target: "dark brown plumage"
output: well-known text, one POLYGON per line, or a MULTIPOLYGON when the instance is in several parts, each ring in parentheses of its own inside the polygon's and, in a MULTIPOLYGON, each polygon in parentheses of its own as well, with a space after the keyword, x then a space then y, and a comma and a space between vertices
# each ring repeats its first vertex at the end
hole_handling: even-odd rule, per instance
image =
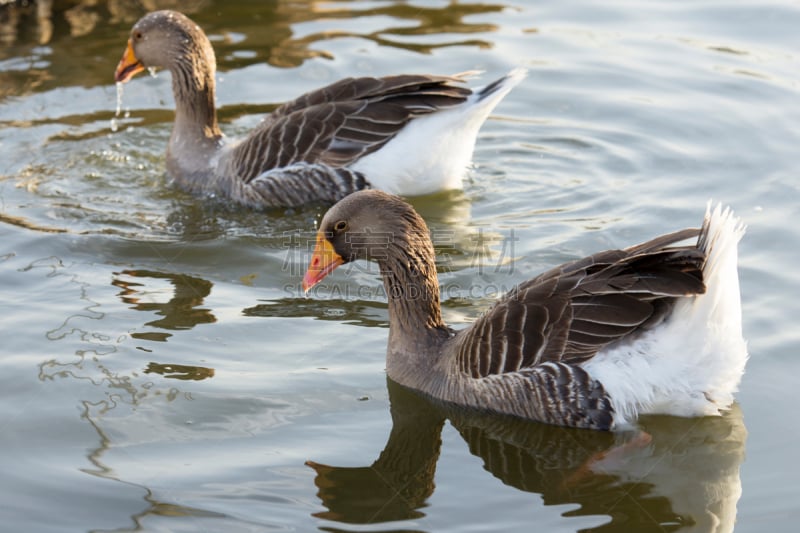
MULTIPOLYGON (((387 354, 387 373, 393 380, 448 402, 566 426, 609 429, 627 421, 627 415, 654 407, 659 390, 646 398, 628 398, 629 390, 612 379, 603 384, 589 363, 598 364, 598 354, 610 353, 624 363, 644 350, 642 362, 661 351, 654 331, 672 320, 677 303, 686 301, 690 312, 695 298, 705 293, 704 272, 714 241, 730 255, 727 241, 732 240, 735 275, 735 244, 741 234, 729 214, 708 216, 702 229, 684 229, 623 250, 604 251, 554 268, 516 287, 470 326, 455 333, 442 322, 433 247, 425 223, 409 204, 394 196, 377 191, 362 191, 346 197, 330 209, 321 222, 315 253, 303 283, 307 290, 341 264, 361 258, 378 262, 389 302, 390 333, 387 354), (623 402, 624 415, 615 414, 615 402, 623 402), (615 399, 606 387, 608 383, 621 392, 615 399), (696 239, 694 244, 678 244, 688 239, 696 239)), ((731 368, 741 361, 742 370, 746 356, 743 346, 741 353, 733 349, 731 368)), ((738 301, 738 282, 728 293, 738 301)), ((705 345, 721 342, 712 333, 705 345)), ((741 326, 736 314, 730 327, 741 326)), ((697 361, 703 361, 702 350, 698 350, 697 361)), ((713 391, 706 403, 714 403, 713 391)), ((680 391, 684 384, 674 385, 680 391)))

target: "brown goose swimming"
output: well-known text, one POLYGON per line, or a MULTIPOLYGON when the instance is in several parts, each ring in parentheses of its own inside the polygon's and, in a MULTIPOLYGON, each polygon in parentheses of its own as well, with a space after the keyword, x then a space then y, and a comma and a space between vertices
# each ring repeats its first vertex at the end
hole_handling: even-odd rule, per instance
POLYGON ((560 425, 608 430, 628 427, 641 414, 656 413, 683 416, 715 415, 730 407, 748 356, 742 335, 736 247, 745 229, 728 209, 708 207, 702 227, 674 232, 623 250, 609 250, 561 265, 519 285, 467 328, 453 332, 442 320, 433 246, 425 223, 412 207, 396 196, 372 190, 357 192, 341 200, 328 211, 321 222, 313 255, 302 285, 307 291, 340 265, 361 258, 378 262, 389 304, 390 331, 387 352, 387 373, 393 380, 442 400, 472 408, 560 425), (693 238, 692 244, 679 244, 693 238))
POLYGON ((517 69, 482 88, 472 90, 461 85, 471 73, 449 76, 419 75, 348 78, 303 95, 271 112, 248 136, 237 143, 227 143, 218 125, 215 106, 215 54, 207 35, 182 13, 167 10, 148 13, 133 26, 126 50, 115 72, 116 82, 124 83, 146 68, 164 68, 170 71, 176 108, 174 125, 167 151, 167 173, 180 186, 192 192, 212 194, 252 207, 295 206, 319 201, 332 203, 358 189, 377 188, 405 195, 427 194, 439 190, 459 188, 472 157, 478 130, 495 106, 525 75, 525 69, 517 69))

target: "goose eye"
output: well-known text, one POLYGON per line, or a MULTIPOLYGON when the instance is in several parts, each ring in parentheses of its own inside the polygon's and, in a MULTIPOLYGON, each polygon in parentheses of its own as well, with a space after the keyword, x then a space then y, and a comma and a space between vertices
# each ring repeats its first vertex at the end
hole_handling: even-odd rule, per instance
POLYGON ((334 230, 337 232, 342 232, 346 230, 348 226, 347 222, 343 220, 337 222, 334 226, 334 230))
POLYGON ((134 39, 137 40, 137 41, 142 39, 142 35, 141 31, 136 31, 133 36, 134 36, 134 39))

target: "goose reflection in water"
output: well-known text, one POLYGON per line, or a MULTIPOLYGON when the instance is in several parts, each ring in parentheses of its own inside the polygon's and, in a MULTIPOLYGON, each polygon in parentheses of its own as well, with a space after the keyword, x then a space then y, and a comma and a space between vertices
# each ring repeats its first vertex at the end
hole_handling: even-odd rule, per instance
MULTIPOLYGON (((210 310, 201 307, 209 294, 213 285, 210 281, 186 275, 145 270, 124 270, 114 273, 113 285, 122 289, 118 295, 124 303, 129 304, 132 309, 154 313, 162 318, 145 323, 145 325, 163 330, 181 330, 190 329, 200 324, 216 323, 216 318, 210 310), (148 287, 146 279, 155 280, 167 280, 172 286, 172 296, 165 302, 156 301, 155 295, 162 293, 162 287, 148 287)), ((133 338, 155 341, 166 341, 172 334, 161 331, 155 332, 136 332, 131 334, 133 338)))
POLYGON ((468 444, 470 452, 483 460, 485 469, 505 484, 526 492, 539 493, 545 505, 579 504, 563 516, 609 516, 610 520, 591 531, 713 531, 718 533, 732 531, 741 490, 739 468, 744 456, 746 431, 738 404, 723 416, 687 419, 674 417, 645 417, 640 426, 652 438, 642 439, 641 434, 619 434, 572 429, 467 412, 431 402, 388 379, 393 426, 386 446, 374 464, 363 467, 335 467, 309 461, 307 465, 315 470, 319 498, 327 510, 315 513, 316 517, 349 524, 361 524, 414 519, 425 516, 421 510, 434 491, 435 466, 441 450, 441 430, 448 419, 468 444))
MULTIPOLYGON (((216 317, 207 309, 201 308, 213 285, 210 281, 186 275, 143 270, 124 270, 116 274, 111 284, 122 289, 119 296, 123 302, 130 305, 132 309, 149 312, 154 312, 162 318, 144 323, 148 326, 166 330, 181 330, 190 329, 200 324, 216 323, 216 317), (165 302, 156 301, 155 295, 163 293, 161 287, 148 287, 147 280, 167 280, 171 286, 171 297, 165 302)), ((159 374, 166 378, 188 381, 200 381, 214 376, 214 369, 200 366, 150 362, 144 371, 145 374, 159 374)), ((162 331, 131 332, 131 337, 136 339, 160 342, 166 341, 172 334, 162 331)))

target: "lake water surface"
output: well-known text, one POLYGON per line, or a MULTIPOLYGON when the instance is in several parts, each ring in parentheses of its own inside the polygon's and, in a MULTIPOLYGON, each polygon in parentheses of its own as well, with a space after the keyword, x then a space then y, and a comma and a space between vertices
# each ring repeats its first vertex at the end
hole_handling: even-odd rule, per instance
POLYGON ((3 317, 0 357, 0 522, 4 531, 551 531, 798 531, 800 491, 795 455, 800 435, 797 392, 800 381, 800 177, 800 5, 788 0, 629 2, 384 1, 154 2, 147 6, 180 6, 211 36, 217 52, 219 117, 228 136, 242 135, 280 102, 348 75, 483 70, 484 83, 520 65, 531 71, 482 128, 465 191, 411 199, 430 225, 436 242, 446 319, 457 328, 471 322, 499 293, 555 264, 700 223, 708 199, 729 203, 749 227, 739 251, 744 327, 751 356, 735 408, 725 417, 687 420, 662 416, 641 421, 654 440, 647 446, 624 446, 627 436, 558 428, 443 410, 388 382, 384 372, 388 312, 375 269, 363 263, 339 270, 306 299, 298 286, 308 259, 308 240, 324 208, 256 212, 193 197, 170 187, 163 167, 173 108, 169 74, 141 75, 125 86, 122 115, 115 119, 116 91, 112 77, 132 24, 143 12, 122 2, 55 5, 37 20, 36 7, 2 8, 0 62, 0 299, 3 317))

